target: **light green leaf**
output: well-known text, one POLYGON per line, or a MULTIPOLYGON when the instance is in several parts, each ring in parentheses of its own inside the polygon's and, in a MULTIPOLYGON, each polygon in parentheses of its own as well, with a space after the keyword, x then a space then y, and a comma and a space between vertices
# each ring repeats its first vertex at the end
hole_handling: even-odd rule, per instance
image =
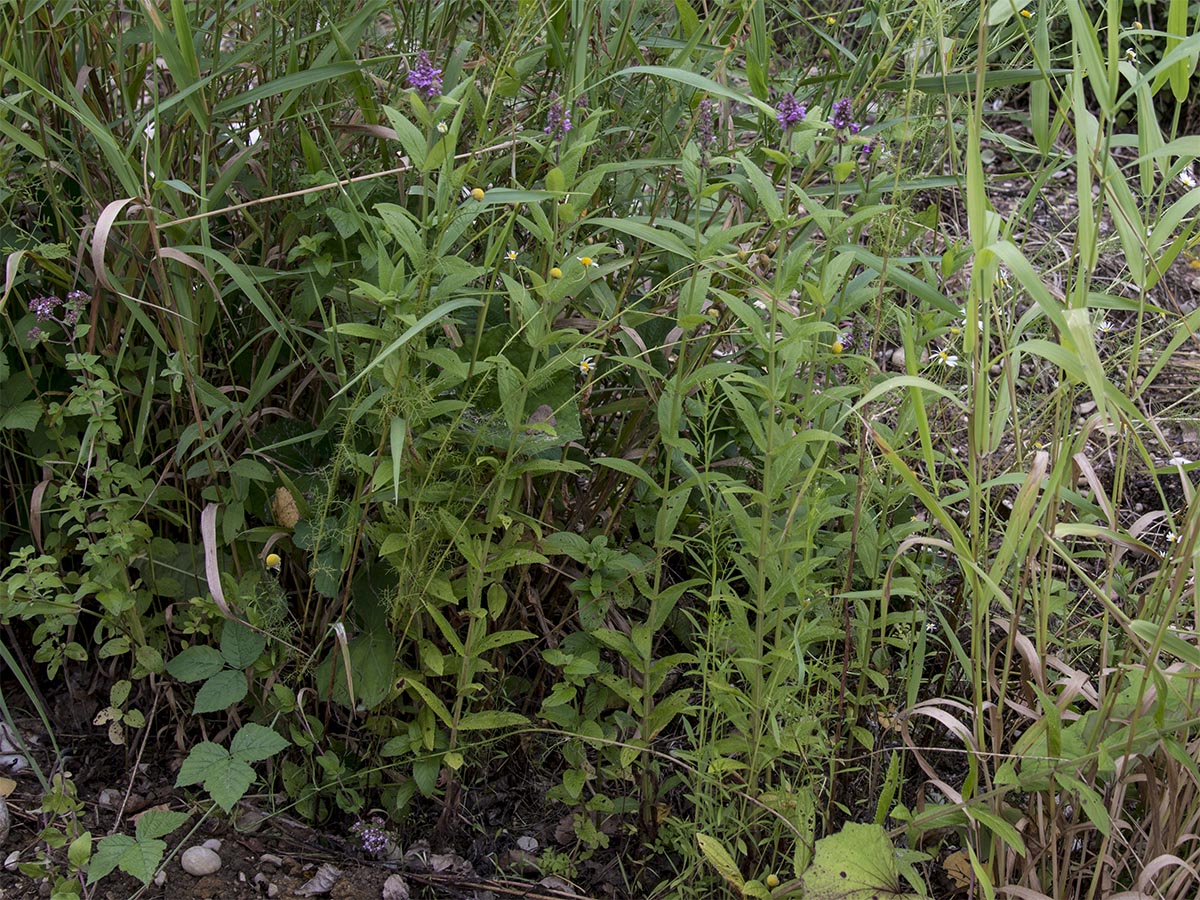
POLYGON ((528 725, 528 718, 516 713, 500 711, 481 711, 464 714, 460 720, 459 731, 484 730, 495 730, 528 725))
POLYGON ((923 900, 920 895, 907 891, 901 882, 895 849, 885 830, 880 825, 847 823, 840 832, 823 838, 816 843, 813 864, 803 877, 805 900, 876 900, 885 896, 890 900, 923 900))
POLYGON ((745 883, 738 867, 732 856, 719 840, 708 835, 701 833, 696 833, 696 839, 701 851, 707 860, 738 893, 742 893, 745 883))
POLYGON ((185 824, 190 818, 188 814, 178 811, 151 809, 142 814, 137 823, 136 832, 138 840, 147 840, 163 837, 185 824))

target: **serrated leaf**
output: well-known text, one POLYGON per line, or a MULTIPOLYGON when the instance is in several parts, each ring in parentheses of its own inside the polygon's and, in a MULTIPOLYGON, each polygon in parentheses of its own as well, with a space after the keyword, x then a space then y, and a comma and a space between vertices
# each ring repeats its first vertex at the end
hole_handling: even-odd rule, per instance
POLYGON ((735 861, 732 856, 719 840, 708 835, 701 833, 696 833, 696 839, 701 851, 709 863, 714 866, 724 879, 731 884, 740 895, 743 891, 745 882, 735 861))
POLYGON ((224 660, 220 652, 211 646, 190 646, 165 664, 167 672, 178 680, 185 682, 201 681, 212 677, 224 667, 224 660))
POLYGON ((14 405, 7 409, 0 417, 0 430, 13 429, 18 429, 30 431, 35 429, 43 411, 41 405, 37 400, 29 400, 14 405))
POLYGON ((248 690, 245 674, 240 670, 224 669, 213 676, 201 687, 197 694, 194 709, 195 715, 223 710, 243 700, 248 690))
POLYGON ((244 796, 256 778, 253 768, 243 761, 230 759, 224 772, 217 776, 206 779, 204 786, 214 801, 227 812, 244 796))
POLYGON ((206 781, 211 775, 221 773, 227 769, 231 758, 229 752, 224 748, 212 742, 205 741, 193 747, 181 765, 175 784, 176 787, 188 786, 206 781))
POLYGON ((813 865, 803 876, 804 900, 923 900, 920 895, 910 892, 901 882, 895 849, 887 833, 880 825, 847 823, 840 832, 816 841, 813 865))
POLYGON ((190 818, 188 814, 177 811, 151 809, 142 814, 136 824, 136 835, 139 840, 147 840, 163 837, 185 824, 190 818))
POLYGON ((145 884, 149 884, 167 849, 165 842, 154 839, 139 841, 122 834, 107 836, 100 841, 89 865, 88 884, 92 884, 107 876, 117 867, 145 884))
POLYGON ((242 727, 234 737, 230 745, 230 754, 232 758, 246 762, 254 762, 264 760, 274 755, 290 745, 289 741, 268 727, 252 723, 248 723, 242 727))
POLYGON ((92 884, 107 876, 117 867, 125 853, 137 844, 132 837, 122 834, 114 834, 104 838, 99 842, 95 852, 90 861, 88 876, 88 885, 92 884))
POLYGON ((239 621, 231 620, 225 624, 221 639, 221 653, 230 667, 236 669, 244 669, 256 662, 265 648, 265 639, 263 635, 239 621))

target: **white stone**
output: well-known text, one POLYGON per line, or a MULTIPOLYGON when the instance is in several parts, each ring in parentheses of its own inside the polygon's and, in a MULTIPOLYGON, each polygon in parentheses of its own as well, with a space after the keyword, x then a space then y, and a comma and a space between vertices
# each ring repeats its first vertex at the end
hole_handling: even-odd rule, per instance
POLYGON ((213 850, 204 846, 194 846, 184 851, 180 861, 181 867, 188 873, 196 877, 200 877, 215 873, 221 868, 222 862, 220 856, 213 850))
POLYGON ((219 852, 222 846, 222 842, 220 839, 212 838, 205 841, 200 845, 215 852, 219 852))
POLYGON ((382 889, 382 900, 409 900, 410 896, 410 891, 408 885, 401 876, 397 874, 392 874, 385 882, 382 889))

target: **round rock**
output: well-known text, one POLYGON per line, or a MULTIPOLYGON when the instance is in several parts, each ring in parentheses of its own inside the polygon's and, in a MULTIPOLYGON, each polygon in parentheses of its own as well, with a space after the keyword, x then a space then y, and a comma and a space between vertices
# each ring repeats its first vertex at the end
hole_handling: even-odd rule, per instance
POLYGON ((180 861, 181 867, 188 873, 196 877, 200 877, 213 874, 221 868, 222 862, 220 856, 212 849, 202 846, 194 846, 184 851, 180 861))

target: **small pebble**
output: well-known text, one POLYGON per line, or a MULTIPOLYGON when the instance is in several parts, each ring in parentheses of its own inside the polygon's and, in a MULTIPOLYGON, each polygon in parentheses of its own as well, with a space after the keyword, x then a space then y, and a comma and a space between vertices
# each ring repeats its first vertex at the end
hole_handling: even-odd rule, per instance
POLYGON ((392 874, 385 882, 382 889, 382 900, 409 900, 410 896, 410 890, 407 884, 401 876, 397 874, 392 874))
POLYGON ((203 846, 194 846, 184 851, 180 861, 181 867, 188 873, 196 877, 200 877, 213 874, 219 870, 222 864, 220 856, 213 849, 203 846))
POLYGON ((156 886, 161 887, 166 884, 167 876, 166 869, 161 869, 154 875, 153 882, 156 886))
POLYGON ((279 888, 275 883, 271 883, 267 885, 266 892, 266 896, 269 898, 275 898, 279 893, 279 888))
POLYGON ((276 855, 269 853, 263 853, 260 858, 260 864, 264 869, 277 870, 281 868, 283 864, 283 859, 276 855))
POLYGON ((222 842, 220 839, 212 838, 203 842, 201 846, 216 852, 220 851, 222 846, 222 842))

